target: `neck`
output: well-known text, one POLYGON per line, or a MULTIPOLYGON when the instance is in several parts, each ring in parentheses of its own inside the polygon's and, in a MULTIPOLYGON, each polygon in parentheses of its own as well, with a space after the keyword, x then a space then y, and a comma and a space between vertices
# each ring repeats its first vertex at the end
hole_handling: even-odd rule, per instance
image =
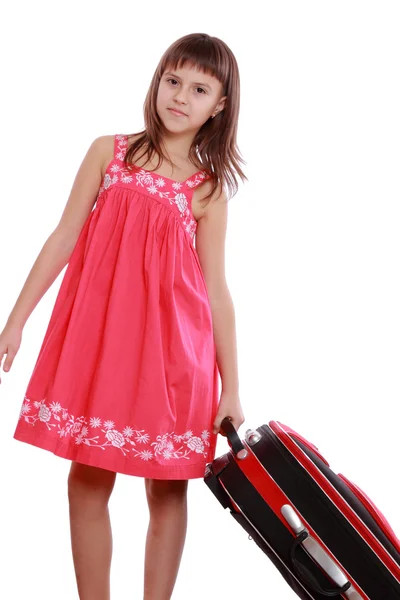
POLYGON ((176 159, 184 161, 187 161, 189 156, 189 151, 194 139, 193 132, 189 132, 184 134, 175 134, 168 132, 163 136, 162 140, 163 150, 164 148, 166 153, 172 160, 176 159))

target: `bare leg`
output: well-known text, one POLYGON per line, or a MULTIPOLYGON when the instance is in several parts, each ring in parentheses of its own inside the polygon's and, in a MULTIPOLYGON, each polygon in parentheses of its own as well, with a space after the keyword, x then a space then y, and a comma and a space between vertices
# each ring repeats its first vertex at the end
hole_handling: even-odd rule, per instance
POLYGON ((144 592, 144 600, 170 600, 177 577, 186 536, 187 524, 187 494, 188 480, 165 480, 145 479, 146 494, 150 513, 150 520, 147 537, 145 555, 144 592))
POLYGON ((112 553, 112 534, 108 506, 108 502, 115 483, 116 473, 114 472, 73 462, 71 468, 68 479, 68 489, 71 541, 77 586, 80 600, 110 600, 110 573, 112 553))

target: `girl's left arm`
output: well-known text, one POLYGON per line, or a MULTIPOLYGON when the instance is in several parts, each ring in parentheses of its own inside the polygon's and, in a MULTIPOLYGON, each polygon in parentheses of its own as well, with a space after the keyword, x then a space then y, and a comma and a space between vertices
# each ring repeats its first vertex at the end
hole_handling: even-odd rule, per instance
POLYGON ((216 196, 212 197, 206 208, 204 215, 197 221, 196 244, 196 249, 206 283, 211 308, 218 366, 221 377, 222 385, 221 396, 217 415, 214 421, 214 433, 219 433, 221 420, 227 416, 231 417, 233 424, 237 430, 244 421, 244 417, 239 397, 239 385, 234 305, 227 284, 225 274, 225 246, 228 206, 225 192, 219 187, 216 196))

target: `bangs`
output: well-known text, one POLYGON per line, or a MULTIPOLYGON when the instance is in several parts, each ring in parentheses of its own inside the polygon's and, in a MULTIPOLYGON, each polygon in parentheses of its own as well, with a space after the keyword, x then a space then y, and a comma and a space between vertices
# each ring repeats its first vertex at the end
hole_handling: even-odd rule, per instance
POLYGON ((228 77, 229 70, 226 58, 223 53, 219 52, 217 45, 211 43, 206 39, 197 39, 193 40, 183 40, 179 43, 170 47, 164 56, 160 64, 160 76, 167 70, 174 70, 187 66, 195 68, 199 71, 216 78, 225 88, 228 77))

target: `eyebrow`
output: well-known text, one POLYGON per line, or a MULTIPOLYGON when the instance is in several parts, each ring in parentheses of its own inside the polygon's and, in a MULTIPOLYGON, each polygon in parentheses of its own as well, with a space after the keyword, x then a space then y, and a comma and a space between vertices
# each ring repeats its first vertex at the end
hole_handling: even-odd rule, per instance
MULTIPOLYGON (((194 82, 193 81, 194 85, 202 86, 208 88, 211 92, 212 90, 212 89, 208 84, 199 82, 194 82)), ((170 75, 178 79, 180 79, 180 77, 175 74, 171 72, 166 72, 165 75, 170 75)))

